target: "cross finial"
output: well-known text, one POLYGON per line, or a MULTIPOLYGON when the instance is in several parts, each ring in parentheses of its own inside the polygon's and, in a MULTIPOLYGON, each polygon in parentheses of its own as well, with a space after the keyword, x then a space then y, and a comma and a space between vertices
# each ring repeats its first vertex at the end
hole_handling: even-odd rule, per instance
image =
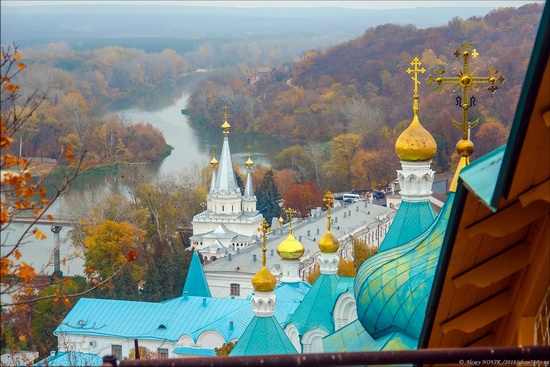
POLYGON ((418 58, 416 56, 410 64, 415 68, 413 69, 409 68, 405 71, 409 74, 414 73, 414 74, 415 75, 410 78, 414 81, 414 95, 417 96, 418 94, 418 85, 422 83, 418 80, 418 72, 423 73, 427 70, 424 68, 419 69, 418 66, 422 65, 422 64, 418 58))
POLYGON ((329 232, 330 232, 331 226, 331 211, 332 205, 335 199, 330 191, 326 191, 328 192, 324 195, 323 200, 326 204, 327 210, 327 217, 328 221, 327 226, 329 232))
POLYGON ((472 49, 472 44, 468 42, 463 42, 454 54, 458 60, 462 55, 463 63, 463 69, 458 71, 457 77, 443 77, 444 70, 438 68, 434 71, 435 77, 430 75, 427 80, 428 84, 431 86, 435 83, 434 89, 441 92, 444 89, 443 84, 452 84, 456 86, 453 93, 460 89, 464 93, 456 98, 456 105, 462 109, 462 124, 452 119, 454 125, 462 130, 462 138, 463 146, 468 145, 470 148, 462 153, 459 152, 460 155, 466 157, 473 153, 473 144, 469 141, 470 129, 474 128, 479 122, 479 118, 472 122, 468 121, 468 113, 470 108, 475 106, 476 101, 475 97, 470 97, 470 89, 477 93, 477 86, 485 84, 490 84, 486 89, 493 93, 499 88, 494 84, 497 82, 502 85, 506 79, 498 70, 492 68, 487 71, 489 75, 488 77, 479 77, 475 75, 477 69, 470 71, 470 58, 475 60, 478 55, 477 49, 472 49))
POLYGON ((211 146, 213 159, 215 157, 217 145, 215 144, 212 144, 211 146))
POLYGON ((223 133, 225 134, 229 134, 230 125, 227 121, 227 117, 228 117, 227 113, 227 109, 230 108, 226 105, 223 107, 224 111, 224 121, 221 127, 222 127, 223 133))
POLYGON ((297 211, 291 208, 285 210, 285 213, 289 215, 289 231, 291 235, 292 233, 292 216, 293 214, 297 214, 297 211))
POLYGON ((226 105, 225 104, 223 108, 224 112, 224 120, 228 119, 227 118, 227 111, 229 107, 226 105))
POLYGON ((263 251, 262 259, 262 263, 264 267, 266 264, 266 255, 267 247, 266 249, 267 239, 267 234, 271 232, 272 230, 269 226, 268 222, 264 219, 260 224, 260 227, 257 229, 260 234, 260 236, 262 239, 262 253, 263 251))

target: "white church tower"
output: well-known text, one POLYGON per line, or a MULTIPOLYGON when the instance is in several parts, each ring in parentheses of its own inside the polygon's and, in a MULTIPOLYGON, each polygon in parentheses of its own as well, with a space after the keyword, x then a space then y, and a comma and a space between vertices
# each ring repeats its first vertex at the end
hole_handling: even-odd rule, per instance
POLYGON ((264 217, 256 210, 256 199, 252 185, 251 171, 253 163, 249 156, 246 163, 247 169, 247 175, 244 196, 238 186, 231 155, 228 136, 231 125, 227 122, 227 105, 224 114, 224 122, 222 126, 224 137, 219 163, 213 156, 211 163, 213 169, 211 186, 207 199, 207 206, 205 211, 194 216, 192 223, 193 229, 192 243, 206 260, 215 260, 231 252, 240 250, 256 242, 257 229, 264 217))

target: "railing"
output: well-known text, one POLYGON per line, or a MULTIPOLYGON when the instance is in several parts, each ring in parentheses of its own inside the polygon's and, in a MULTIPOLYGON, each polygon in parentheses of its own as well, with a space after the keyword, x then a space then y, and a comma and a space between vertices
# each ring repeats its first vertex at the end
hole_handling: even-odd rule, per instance
POLYGON ((488 365, 511 366, 519 365, 526 366, 542 362, 548 364, 550 357, 550 346, 532 346, 530 347, 499 347, 426 349, 399 351, 336 353, 297 354, 291 355, 271 355, 236 357, 217 357, 140 360, 122 360, 119 366, 240 366, 344 366, 413 364, 421 366, 440 365, 444 364, 456 366, 488 365))

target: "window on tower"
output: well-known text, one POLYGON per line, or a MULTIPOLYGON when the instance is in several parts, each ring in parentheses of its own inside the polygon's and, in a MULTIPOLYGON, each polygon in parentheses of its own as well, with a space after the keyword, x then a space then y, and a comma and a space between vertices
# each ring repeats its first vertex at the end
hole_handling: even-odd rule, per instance
POLYGON ((233 296, 240 296, 240 284, 239 284, 234 283, 230 284, 230 295, 233 296))

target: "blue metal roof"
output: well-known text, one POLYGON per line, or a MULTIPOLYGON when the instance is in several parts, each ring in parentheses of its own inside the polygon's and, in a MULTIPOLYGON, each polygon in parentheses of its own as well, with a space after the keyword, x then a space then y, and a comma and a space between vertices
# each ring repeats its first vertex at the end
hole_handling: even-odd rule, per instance
MULTIPOLYGON (((56 333, 81 334, 156 340, 162 340, 177 341, 180 336, 185 334, 192 335, 197 330, 202 328, 206 325, 213 325, 230 313, 237 310, 250 310, 250 304, 248 300, 198 297, 189 296, 158 303, 81 298, 54 332, 56 333)), ((253 316, 251 315, 245 326, 253 316)))
POLYGON ((429 201, 421 202, 414 202, 402 201, 388 232, 379 248, 379 252, 383 252, 401 245, 410 241, 422 234, 433 222, 436 216, 429 201))
POLYGON ((216 355, 215 350, 211 349, 194 348, 188 347, 178 347, 173 350, 174 355, 175 354, 186 355, 195 355, 210 356, 214 356, 216 355))
POLYGON ((326 274, 321 274, 309 291, 292 316, 289 321, 298 329, 299 333, 303 335, 307 331, 318 327, 329 333, 334 332, 334 326, 332 318, 332 313, 337 299, 339 295, 353 288, 354 278, 342 277, 335 274, 328 275, 326 274))
POLYGON ((192 258, 188 271, 185 283, 183 290, 183 294, 187 293, 188 296, 211 297, 211 293, 200 261, 197 251, 193 251, 192 258))
POLYGON ((46 358, 32 365, 33 367, 37 366, 62 367, 70 366, 79 367, 90 367, 101 366, 103 362, 103 358, 95 354, 84 353, 80 352, 58 352, 55 356, 46 358))
POLYGON ((297 354, 297 352, 275 317, 261 317, 255 316, 252 320, 231 352, 229 356, 247 356, 254 355, 283 354, 297 354))
POLYGON ((294 283, 289 283, 283 282, 275 288, 274 292, 277 298, 277 305, 280 302, 291 302, 298 303, 302 301, 307 294, 311 288, 310 284, 306 282, 301 281, 294 283))
POLYGON ((358 270, 355 285, 358 318, 367 332, 376 339, 387 334, 398 331, 416 339, 419 338, 432 285, 455 193, 451 193, 436 220, 423 234, 410 242, 390 250, 379 253, 366 260, 358 270))

